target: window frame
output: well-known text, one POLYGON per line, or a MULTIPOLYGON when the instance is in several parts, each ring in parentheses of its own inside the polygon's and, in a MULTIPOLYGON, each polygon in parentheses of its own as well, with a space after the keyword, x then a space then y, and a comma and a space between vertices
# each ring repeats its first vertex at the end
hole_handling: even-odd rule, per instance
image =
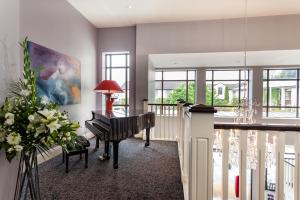
POLYGON ((264 105, 264 96, 262 93, 262 109, 263 107, 262 117, 267 118, 274 118, 269 116, 270 108, 280 108, 278 109, 285 108, 296 109, 296 116, 294 117, 280 117, 275 119, 292 118, 298 118, 300 117, 299 108, 300 110, 299 101, 299 88, 300 90, 299 84, 300 72, 300 68, 264 68, 263 71, 263 75, 265 71, 266 71, 266 78, 263 76, 263 86, 266 81, 266 90, 267 88, 266 95, 266 105, 264 105), (269 105, 270 103, 269 99, 270 97, 270 90, 269 92, 270 86, 270 81, 296 81, 296 106, 273 106, 269 105), (297 73, 296 78, 292 78, 288 79, 289 78, 277 78, 271 79, 270 76, 270 71, 273 70, 296 70, 297 73), (265 110, 265 117, 264 114, 264 108, 265 110))
POLYGON ((112 73, 113 69, 125 69, 125 104, 113 104, 113 107, 120 107, 124 106, 126 112, 128 111, 130 104, 129 98, 130 86, 130 82, 129 84, 130 78, 130 53, 129 51, 125 51, 123 52, 109 52, 103 53, 104 61, 104 66, 105 80, 112 80, 112 73), (124 55, 125 57, 125 66, 112 66, 112 57, 116 55, 124 55), (109 71, 109 77, 107 77, 108 75, 108 69, 109 71), (108 64, 108 60, 109 58, 109 62, 108 64))
POLYGON ((194 102, 188 102, 193 104, 195 103, 196 85, 196 69, 169 69, 171 70, 165 69, 159 69, 155 70, 155 73, 160 72, 161 74, 161 79, 158 80, 157 81, 155 77, 155 83, 160 82, 161 82, 161 89, 156 89, 155 87, 155 91, 161 91, 161 102, 158 104, 164 105, 168 103, 164 103, 164 91, 171 91, 174 89, 164 89, 164 82, 185 82, 186 86, 185 100, 186 102, 188 101, 189 89, 188 90, 189 83, 190 83, 194 82, 195 86, 194 95, 194 102), (164 73, 167 72, 171 72, 174 71, 185 71, 186 75, 186 78, 183 80, 178 79, 166 80, 164 78, 164 73), (192 70, 195 74, 195 75, 194 79, 189 79, 189 72, 191 72, 192 70))
MULTIPOLYGON (((249 100, 250 96, 250 70, 249 68, 245 69, 244 69, 238 68, 240 69, 206 69, 205 72, 211 71, 211 79, 205 79, 205 84, 207 84, 207 82, 211 82, 211 102, 210 106, 213 106, 217 108, 239 108, 240 110, 241 106, 241 102, 242 98, 241 96, 241 92, 243 88, 241 86, 242 82, 246 82, 245 81, 242 76, 244 71, 247 71, 247 81, 246 79, 247 85, 247 97, 249 100), (214 105, 214 82, 219 82, 217 81, 222 82, 237 81, 239 85, 238 88, 238 106, 230 105, 214 105), (214 79, 214 72, 217 71, 238 71, 239 73, 239 79, 224 79, 222 80, 218 79, 214 79)), ((206 90, 205 92, 205 97, 206 95, 206 90)), ((208 105, 207 103, 206 105, 208 105)))

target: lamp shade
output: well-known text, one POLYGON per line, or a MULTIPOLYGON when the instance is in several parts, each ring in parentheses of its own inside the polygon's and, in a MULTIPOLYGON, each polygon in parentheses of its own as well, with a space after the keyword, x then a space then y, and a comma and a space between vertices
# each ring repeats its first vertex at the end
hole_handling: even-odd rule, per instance
POLYGON ((98 84, 94 90, 95 92, 99 92, 105 94, 122 93, 123 91, 121 87, 120 87, 116 81, 110 80, 104 80, 99 83, 98 84))

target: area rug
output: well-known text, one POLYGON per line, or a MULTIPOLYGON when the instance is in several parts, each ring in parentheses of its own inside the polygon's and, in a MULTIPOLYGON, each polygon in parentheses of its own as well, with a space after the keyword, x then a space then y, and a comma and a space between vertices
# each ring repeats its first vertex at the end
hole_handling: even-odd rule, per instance
POLYGON ((60 155, 50 160, 45 162, 39 166, 41 195, 43 200, 130 200, 184 200, 177 146, 177 142, 155 141, 151 141, 150 147, 144 148, 144 141, 136 139, 128 139, 120 143, 119 150, 119 169, 113 169, 112 160, 106 161, 99 161, 98 156, 103 153, 103 144, 100 142, 100 148, 94 152, 95 140, 92 138, 89 150, 89 164, 88 169, 84 169, 84 156, 81 161, 78 156, 70 156, 69 173, 65 173, 65 166, 62 162, 62 156, 60 155))

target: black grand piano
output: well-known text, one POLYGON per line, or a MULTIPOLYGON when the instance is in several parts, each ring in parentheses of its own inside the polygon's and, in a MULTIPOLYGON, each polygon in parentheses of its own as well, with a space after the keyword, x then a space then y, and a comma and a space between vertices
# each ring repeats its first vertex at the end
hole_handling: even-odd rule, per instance
POLYGON ((155 123, 155 113, 151 112, 147 112, 145 113, 141 111, 127 112, 117 111, 113 111, 113 113, 109 114, 104 111, 92 111, 93 118, 85 122, 86 127, 96 136, 96 149, 99 148, 99 140, 105 141, 104 150, 104 154, 99 159, 106 160, 110 160, 110 141, 113 145, 113 166, 116 170, 118 167, 118 149, 119 143, 127 138, 132 137, 137 134, 142 130, 146 129, 146 140, 145 145, 146 147, 150 145, 150 139, 149 141, 150 133, 150 128, 154 127, 155 123))

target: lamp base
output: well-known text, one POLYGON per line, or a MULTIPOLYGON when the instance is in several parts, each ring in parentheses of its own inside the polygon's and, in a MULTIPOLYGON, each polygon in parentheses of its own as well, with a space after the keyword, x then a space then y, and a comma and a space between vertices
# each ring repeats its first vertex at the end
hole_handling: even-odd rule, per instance
POLYGON ((111 114, 112 112, 112 106, 114 99, 111 98, 111 94, 105 94, 106 98, 106 113, 111 114))

